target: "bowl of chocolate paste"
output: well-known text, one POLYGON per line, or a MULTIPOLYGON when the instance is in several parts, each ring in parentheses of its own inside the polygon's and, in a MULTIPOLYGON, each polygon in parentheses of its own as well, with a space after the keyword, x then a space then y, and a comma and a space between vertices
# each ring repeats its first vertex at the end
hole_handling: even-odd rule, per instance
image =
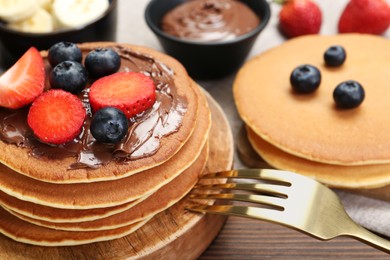
POLYGON ((153 31, 166 53, 176 58, 182 63, 193 78, 202 79, 220 78, 235 72, 245 60, 258 36, 268 23, 270 16, 270 6, 265 0, 192 0, 152 0, 148 5, 145 11, 145 20, 149 27, 153 31))

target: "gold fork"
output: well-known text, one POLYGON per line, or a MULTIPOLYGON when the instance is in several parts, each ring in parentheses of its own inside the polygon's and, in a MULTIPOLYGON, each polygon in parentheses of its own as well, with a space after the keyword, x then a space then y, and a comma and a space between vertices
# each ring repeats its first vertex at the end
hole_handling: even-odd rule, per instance
POLYGON ((261 180, 255 183, 232 182, 215 184, 197 184, 190 195, 190 199, 239 201, 260 204, 264 207, 248 205, 214 205, 196 204, 188 207, 188 210, 197 212, 230 215, 263 220, 283 225, 300 231, 321 240, 328 240, 340 236, 347 236, 352 237, 390 254, 390 241, 374 234, 354 222, 345 211, 337 195, 327 187, 310 178, 286 171, 266 169, 243 169, 241 170, 234 170, 204 175, 201 179, 229 178, 240 178, 261 180), (226 193, 204 193, 203 190, 242 190, 255 192, 258 194, 226 193))

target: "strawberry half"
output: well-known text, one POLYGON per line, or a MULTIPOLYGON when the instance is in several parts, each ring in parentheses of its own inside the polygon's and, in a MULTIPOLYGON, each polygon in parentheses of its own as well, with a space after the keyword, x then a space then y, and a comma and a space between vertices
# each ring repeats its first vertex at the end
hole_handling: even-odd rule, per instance
POLYGON ((127 118, 130 118, 152 107, 156 99, 155 88, 153 80, 149 77, 141 73, 135 72, 119 72, 99 79, 93 83, 90 89, 89 98, 92 109, 95 111, 108 106, 115 107, 123 111, 127 118))
POLYGON ((54 89, 45 92, 34 101, 31 106, 28 115, 28 124, 36 136, 43 142, 53 144, 62 144, 72 140, 79 134, 83 125, 86 116, 86 112, 81 101, 75 95, 60 89, 54 89))
POLYGON ((38 51, 35 47, 31 47, 19 60, 0 77, 0 106, 13 109, 17 109, 29 104, 43 92, 45 84, 45 71, 43 59, 38 51))

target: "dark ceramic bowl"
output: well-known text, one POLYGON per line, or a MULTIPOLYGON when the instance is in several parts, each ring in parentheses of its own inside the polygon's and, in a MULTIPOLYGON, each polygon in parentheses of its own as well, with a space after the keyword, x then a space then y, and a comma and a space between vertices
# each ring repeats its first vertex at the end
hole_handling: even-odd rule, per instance
POLYGON ((30 33, 22 32, 11 29, 0 23, 0 59, 2 67, 6 68, 12 65, 29 47, 34 46, 40 50, 45 50, 54 44, 61 41, 66 41, 78 43, 82 42, 99 41, 115 41, 117 18, 117 0, 110 0, 110 6, 102 16, 87 24, 77 28, 60 30, 49 33, 30 33))
POLYGON ((195 78, 202 79, 223 77, 236 71, 242 64, 245 60, 258 36, 268 23, 270 16, 270 7, 266 0, 240 0, 252 9, 260 17, 260 24, 252 31, 244 35, 231 40, 220 42, 201 42, 181 39, 168 34, 162 31, 161 26, 161 20, 166 13, 181 3, 185 2, 185 0, 152 0, 148 5, 145 11, 145 19, 150 29, 154 32, 166 53, 178 59, 186 68, 189 74, 195 78))

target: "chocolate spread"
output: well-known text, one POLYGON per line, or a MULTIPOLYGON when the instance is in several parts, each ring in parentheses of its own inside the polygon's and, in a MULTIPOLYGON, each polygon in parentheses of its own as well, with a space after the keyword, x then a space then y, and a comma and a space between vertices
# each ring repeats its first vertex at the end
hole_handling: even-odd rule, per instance
POLYGON ((239 1, 231 0, 195 0, 185 2, 167 13, 162 20, 162 29, 167 33, 180 38, 199 41, 209 42, 213 42, 230 40, 247 33, 253 30, 260 22, 259 17, 247 6, 239 1))
MULTIPOLYGON (((130 126, 127 134, 123 140, 117 144, 109 144, 96 142, 90 131, 92 113, 88 97, 90 83, 79 95, 87 112, 87 116, 81 132, 73 141, 57 146, 40 142, 34 135, 27 122, 28 107, 16 110, 0 108, 0 139, 7 143, 30 149, 30 154, 35 157, 41 157, 57 159, 68 157, 77 157, 77 162, 71 165, 69 169, 85 168, 83 167, 96 168, 109 162, 114 161, 125 163, 139 158, 143 158, 154 154, 160 146, 160 139, 177 131, 180 127, 188 105, 187 99, 178 95, 176 89, 173 78, 174 72, 164 64, 148 56, 120 46, 111 47, 118 52, 122 59, 120 71, 134 71, 144 73, 152 78, 156 87, 156 101, 152 108, 130 119, 130 126)), ((46 60, 46 74, 52 69, 46 60)), ((83 48, 84 56, 93 49, 83 48)), ((50 88, 49 83, 46 83, 46 89, 50 88)))

